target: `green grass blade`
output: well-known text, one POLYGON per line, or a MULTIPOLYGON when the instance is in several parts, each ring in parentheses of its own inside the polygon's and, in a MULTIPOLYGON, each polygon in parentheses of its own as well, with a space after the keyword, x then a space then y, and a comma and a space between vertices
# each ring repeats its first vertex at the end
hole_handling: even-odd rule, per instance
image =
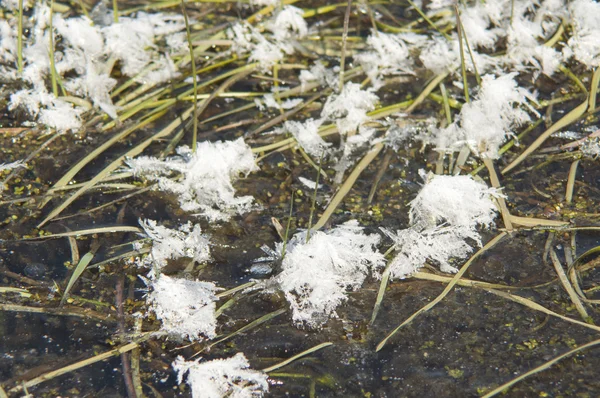
POLYGON ((97 249, 96 247, 87 253, 81 258, 69 280, 68 284, 63 293, 62 300, 61 298, 60 305, 62 306, 69 296, 69 293, 74 285, 81 275, 85 270, 90 263, 94 256, 97 249))

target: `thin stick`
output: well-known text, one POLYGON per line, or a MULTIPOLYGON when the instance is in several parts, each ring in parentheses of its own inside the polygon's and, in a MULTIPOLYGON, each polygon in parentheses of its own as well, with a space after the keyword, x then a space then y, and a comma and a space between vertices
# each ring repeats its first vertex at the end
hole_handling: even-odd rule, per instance
POLYGON ((566 191, 566 202, 571 204, 573 195, 577 169, 580 160, 576 160, 571 164, 567 182, 566 191))
POLYGON ((322 349, 329 346, 334 344, 330 342, 326 342, 318 345, 314 347, 295 355, 290 358, 272 366, 261 370, 265 373, 269 373, 273 371, 281 368, 302 357, 322 349))
MULTIPOLYGON (((513 227, 512 225, 510 213, 507 208, 506 203, 503 197, 498 197, 497 200, 500 207, 501 212, 505 228, 509 231, 512 231, 513 227)), ((490 159, 484 156, 482 159, 489 173, 491 183, 493 187, 498 189, 502 187, 501 186, 497 175, 495 170, 494 165, 490 159)))
POLYGON ((440 295, 431 302, 413 314, 383 339, 377 346, 376 351, 380 351, 385 345, 401 328, 410 323, 421 314, 428 311, 445 298, 457 283, 460 278, 465 274, 469 267, 475 259, 498 243, 502 239, 508 234, 505 232, 501 232, 483 247, 479 250, 463 265, 459 271, 453 278, 440 295))
MULTIPOLYGON (((463 35, 467 48, 471 61, 473 65, 475 77, 478 85, 480 86, 481 84, 481 78, 476 65, 472 50, 471 49, 466 32, 465 33, 464 27, 459 17, 458 21, 460 25, 460 30, 463 34, 463 35)), ((457 12, 457 16, 458 18, 458 14, 457 12)))
POLYGON ((578 352, 586 349, 600 344, 600 339, 598 339, 566 352, 525 373, 517 377, 493 390, 482 397, 483 398, 490 398, 504 392, 517 383, 535 374, 545 370, 551 367, 551 366, 565 358, 570 356, 578 352))
POLYGON ((196 66, 194 53, 189 22, 187 12, 185 8, 185 0, 181 0, 181 8, 185 23, 186 29, 186 35, 190 54, 191 64, 193 83, 193 123, 192 146, 192 152, 195 153, 197 148, 198 118, 197 117, 197 97, 198 93, 197 80, 196 66))
POLYGON ((340 64, 339 87, 340 93, 343 89, 344 85, 344 75, 345 63, 346 49, 348 33, 348 29, 350 14, 351 10, 352 0, 348 0, 348 1, 344 18, 344 25, 342 39, 342 44, 340 64))

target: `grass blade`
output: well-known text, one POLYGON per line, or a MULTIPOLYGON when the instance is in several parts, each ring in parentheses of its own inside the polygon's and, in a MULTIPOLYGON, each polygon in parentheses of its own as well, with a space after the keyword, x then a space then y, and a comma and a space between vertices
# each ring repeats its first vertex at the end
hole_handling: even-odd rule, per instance
POLYGON ((451 291, 458 281, 466 272, 471 264, 476 258, 495 245, 508 234, 505 232, 501 232, 483 247, 474 254, 461 268, 457 274, 453 277, 451 282, 446 287, 442 293, 431 302, 413 314, 383 339, 377 346, 376 351, 380 351, 385 345, 400 329, 408 324, 421 314, 430 310, 447 296, 447 294, 451 291))
POLYGON ((262 370, 263 372, 268 373, 281 368, 302 357, 310 354, 317 351, 334 344, 330 342, 326 342, 318 345, 302 352, 282 362, 262 370))
POLYGON ((559 120, 543 133, 523 152, 512 162, 507 167, 503 169, 501 173, 505 174, 517 166, 539 147, 554 133, 578 120, 586 111, 588 104, 588 100, 586 97, 586 100, 559 120))
POLYGON ((61 307, 67 299, 72 288, 81 275, 85 270, 90 263, 94 256, 99 246, 96 246, 83 256, 75 268, 73 273, 70 278, 66 288, 65 289, 62 298, 60 302, 61 307))

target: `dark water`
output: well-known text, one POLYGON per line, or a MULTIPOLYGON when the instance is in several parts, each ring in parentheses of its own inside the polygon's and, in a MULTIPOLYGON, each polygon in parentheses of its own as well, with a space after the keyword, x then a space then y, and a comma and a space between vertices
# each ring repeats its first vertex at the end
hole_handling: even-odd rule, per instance
MULTIPOLYGON (((289 311, 200 355, 206 359, 228 357, 243 351, 255 369, 265 368, 326 341, 333 345, 290 364, 272 376, 269 397, 323 397, 476 397, 564 352, 597 338, 599 333, 546 315, 477 288, 456 287, 441 303, 403 329, 378 353, 374 348, 391 330, 442 292, 443 284, 411 279, 390 283, 375 324, 368 326, 379 283, 371 279, 337 311, 339 317, 328 322, 321 331, 294 328, 289 311)), ((144 284, 137 276, 143 272, 122 261, 89 267, 73 290, 74 301, 63 306, 65 312, 90 309, 95 317, 5 310, 0 313, 0 384, 7 390, 45 373, 110 350, 128 341, 127 334, 133 332, 134 313, 144 310, 144 284), (123 296, 124 316, 118 314, 116 296, 123 296)), ((64 289, 72 270, 64 265, 72 257, 67 239, 14 242, 26 235, 37 235, 36 224, 60 201, 54 198, 44 210, 38 210, 39 194, 109 135, 94 134, 78 139, 63 136, 30 163, 30 168, 11 181, 4 199, 28 198, 32 200, 1 205, 0 285, 27 288, 32 296, 27 298, 11 293, 0 293, 0 303, 52 309, 59 308, 60 295, 53 292, 54 283, 64 289)), ((296 151, 271 154, 260 166, 261 170, 236 184, 238 195, 252 194, 263 208, 220 226, 199 221, 214 243, 212 264, 192 272, 192 277, 215 282, 219 287, 232 288, 260 276, 249 272, 253 259, 263 255, 259 246, 280 240, 271 224, 271 216, 286 223, 291 191, 296 191, 292 232, 307 225, 313 193, 298 182, 298 176, 314 179, 315 172, 296 151)), ((597 225, 600 176, 596 161, 581 161, 573 205, 564 204, 564 188, 571 160, 560 160, 529 170, 544 159, 532 157, 514 174, 503 179, 510 208, 515 214, 574 221, 575 225, 597 225)), ((510 291, 574 319, 581 319, 556 277, 552 264, 542 260, 548 231, 517 231, 473 262, 465 278, 518 287, 510 291)), ((419 190, 418 169, 434 167, 435 155, 422 155, 417 144, 394 153, 372 204, 367 204, 367 196, 380 166, 381 155, 363 174, 331 221, 333 225, 356 217, 372 233, 381 225, 395 230, 407 227, 407 204, 419 190)), ((45 230, 55 233, 117 224, 135 226, 140 218, 150 218, 171 227, 195 218, 180 211, 176 199, 163 193, 151 191, 95 212, 51 223, 45 230)), ((595 397, 600 389, 598 351, 593 349, 571 357, 511 388, 509 397, 595 397)), ((116 356, 42 383, 28 390, 35 396, 126 397, 121 356, 116 356)), ((207 347, 163 339, 153 339, 141 345, 140 369, 145 395, 186 396, 188 388, 177 386, 170 364, 178 354, 188 358, 207 347)), ((219 334, 226 335, 264 315, 288 306, 281 295, 256 292, 238 295, 238 301, 219 318, 219 334)), ((201 126, 200 139, 232 139, 258 127, 272 115, 251 111, 201 126), (215 134, 216 127, 252 118, 252 124, 215 134)), ((110 248, 138 238, 133 233, 78 237, 77 244, 81 255, 101 244, 93 264, 120 253, 110 248)), ((86 180, 117 156, 164 124, 163 120, 117 145, 77 176, 78 181, 86 180)), ((5 161, 21 159, 45 139, 25 136, 1 136, 5 161)), ((123 194, 94 191, 77 200, 64 214, 73 214, 116 199, 123 194)), ((577 232, 577 255, 600 244, 597 232, 577 232)), ((581 274, 583 290, 600 285, 600 272, 593 268, 581 274)), ((570 233, 558 232, 553 245, 564 263, 564 247, 570 245, 570 233)), ((328 181, 317 196, 317 208, 321 211, 336 188, 328 181)), ((235 106, 217 99, 204 116, 210 116, 235 106)), ((404 99, 401 94, 391 92, 380 95, 387 105, 404 99)), ((258 88, 260 82, 251 78, 231 90, 258 88)), ((158 323, 146 320, 143 331, 158 330, 158 323)), ((170 264, 169 273, 178 274, 186 264, 170 264)), ((427 116, 438 111, 425 105, 418 116, 427 116)), ((146 153, 157 154, 165 145, 157 142, 146 153)), ((596 307, 588 306, 592 320, 600 321, 596 307)), ((265 140, 257 136, 248 142, 255 147, 265 140)), ((486 232, 484 242, 492 238, 496 232, 486 232)), ((534 137, 544 129, 540 126, 529 135, 534 137)), ((173 108, 171 118, 177 117, 180 107, 173 108)), ((416 93, 424 81, 414 82, 416 93)), ((383 241, 382 251, 392 243, 383 241)), ((550 140, 548 146, 564 142, 550 140)))

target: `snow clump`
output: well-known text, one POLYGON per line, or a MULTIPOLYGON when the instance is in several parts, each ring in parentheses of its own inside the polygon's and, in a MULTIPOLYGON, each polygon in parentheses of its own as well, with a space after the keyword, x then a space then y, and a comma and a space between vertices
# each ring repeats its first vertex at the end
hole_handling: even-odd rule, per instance
POLYGON ((187 383, 191 388, 192 398, 220 398, 224 397, 235 398, 251 398, 262 397, 269 389, 267 374, 251 369, 248 361, 243 353, 238 353, 230 358, 212 360, 200 363, 200 360, 192 361, 186 361, 180 356, 173 362, 172 366, 178 373, 178 383, 182 382, 184 377, 187 373, 187 383))
POLYGON ((192 340, 201 340, 205 337, 209 339, 216 337, 216 331, 217 321, 215 316, 216 302, 218 298, 214 295, 217 289, 214 283, 188 280, 181 278, 173 278, 163 274, 157 279, 145 282, 151 287, 151 291, 148 295, 147 300, 150 310, 154 312, 157 319, 161 321, 161 330, 168 334, 192 340))
POLYGON ((391 277, 402 279, 417 271, 428 260, 436 261, 443 272, 458 272, 450 263, 451 258, 465 258, 473 249, 464 239, 470 239, 481 247, 481 238, 477 230, 478 227, 491 227, 497 212, 493 198, 501 196, 498 190, 476 181, 470 176, 446 176, 429 174, 426 178, 426 183, 415 199, 410 202, 410 228, 394 232, 382 228, 383 232, 395 242, 398 252, 390 265, 391 277))
POLYGON ((241 137, 234 141, 202 142, 198 144, 197 150, 194 154, 189 147, 183 146, 176 149, 179 156, 163 160, 152 157, 144 156, 126 161, 131 171, 136 175, 141 175, 151 180, 158 182, 157 189, 177 194, 181 208, 185 211, 193 212, 212 221, 225 221, 235 214, 242 214, 255 208, 252 196, 235 196, 235 190, 232 184, 241 174, 245 175, 258 169, 251 149, 241 137), (181 174, 179 178, 172 178, 173 173, 181 174))
MULTIPOLYGON (((357 290, 362 284, 367 275, 382 267, 385 263, 383 255, 376 250, 381 237, 376 234, 366 235, 356 221, 349 221, 326 232, 312 231, 307 242, 307 232, 298 233, 288 242, 285 255, 282 262, 282 272, 274 278, 291 306, 293 320, 299 327, 319 328, 331 317, 336 317, 335 308, 348 299, 347 292, 357 290)), ((279 244, 276 250, 281 254, 283 245, 279 244)))

